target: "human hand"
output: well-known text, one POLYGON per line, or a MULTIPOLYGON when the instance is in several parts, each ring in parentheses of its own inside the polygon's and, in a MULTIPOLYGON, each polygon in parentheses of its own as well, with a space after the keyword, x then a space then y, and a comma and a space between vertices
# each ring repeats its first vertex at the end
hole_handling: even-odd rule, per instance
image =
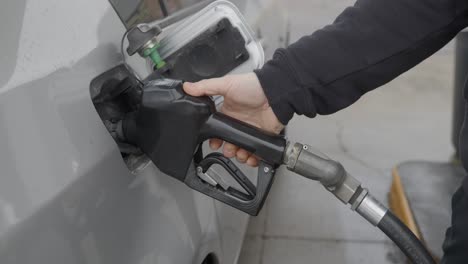
MULTIPOLYGON (((254 73, 249 73, 240 75, 231 75, 220 78, 209 79, 194 83, 185 82, 183 87, 185 92, 193 96, 209 96, 220 95, 224 97, 224 102, 220 111, 234 118, 250 124, 263 130, 279 134, 283 130, 284 126, 279 121, 270 106, 257 77, 254 73)), ((246 163, 251 166, 258 166, 258 158, 247 151, 225 141, 223 149, 223 153, 226 157, 231 158, 236 157, 239 162, 246 163)), ((223 141, 219 139, 210 139, 209 145, 213 150, 217 150, 223 145, 223 141)))

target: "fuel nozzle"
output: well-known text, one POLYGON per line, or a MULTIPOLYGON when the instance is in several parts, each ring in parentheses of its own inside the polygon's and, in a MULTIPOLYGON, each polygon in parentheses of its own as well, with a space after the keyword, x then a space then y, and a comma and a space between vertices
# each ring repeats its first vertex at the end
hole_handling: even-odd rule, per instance
POLYGON ((160 46, 158 38, 159 35, 162 31, 159 26, 152 26, 148 24, 139 24, 134 27, 128 31, 127 36, 128 41, 129 45, 127 49, 127 53, 131 56, 138 52, 141 57, 145 58, 149 57, 156 67, 158 69, 163 68, 166 64, 164 60, 161 57, 158 50, 159 46, 160 46))
POLYGON ((285 151, 283 163, 287 166, 288 169, 300 175, 312 180, 319 181, 325 188, 336 196, 339 200, 345 204, 350 204, 352 210, 357 212, 367 220, 374 225, 378 225, 388 210, 379 202, 375 198, 371 196, 366 188, 361 187, 361 183, 355 178, 348 174, 341 163, 331 159, 319 151, 315 150, 310 146, 297 143, 289 143, 285 151))

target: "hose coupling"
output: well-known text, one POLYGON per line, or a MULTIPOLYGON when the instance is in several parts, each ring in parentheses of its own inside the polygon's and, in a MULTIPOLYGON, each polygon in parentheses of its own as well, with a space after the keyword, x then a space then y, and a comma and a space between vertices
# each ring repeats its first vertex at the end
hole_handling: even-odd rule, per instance
POLYGON ((367 189, 364 188, 355 200, 352 202, 351 207, 352 210, 355 211, 368 221, 375 226, 377 226, 386 214, 388 209, 369 193, 367 189))
POLYGON ((317 150, 315 150, 310 146, 299 143, 291 143, 289 142, 284 153, 283 162, 287 167, 290 170, 307 178, 321 182, 326 188, 334 188, 342 182, 346 174, 344 167, 339 163, 329 158, 317 150))

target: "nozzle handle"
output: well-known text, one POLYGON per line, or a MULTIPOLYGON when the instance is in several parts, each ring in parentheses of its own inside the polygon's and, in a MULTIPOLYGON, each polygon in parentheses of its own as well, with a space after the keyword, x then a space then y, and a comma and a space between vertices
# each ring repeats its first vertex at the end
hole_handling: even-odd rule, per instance
POLYGON ((286 141, 284 137, 260 129, 219 112, 216 112, 211 115, 202 128, 200 132, 200 142, 204 141, 210 138, 218 138, 238 146, 250 152, 269 164, 275 167, 281 165, 283 162, 283 155, 286 145, 286 141))
MULTIPOLYGON (((220 153, 212 154, 208 156, 199 163, 199 165, 207 164, 207 160, 214 158, 231 169, 227 170, 231 175, 247 192, 249 196, 237 195, 235 190, 224 190, 211 186, 192 174, 188 174, 185 182, 188 186, 235 208, 245 212, 251 215, 257 215, 262 208, 274 179, 275 168, 282 164, 283 160, 283 156, 286 146, 286 140, 282 136, 267 132, 219 112, 214 112, 212 107, 212 113, 201 127, 198 140, 199 144, 210 138, 217 138, 236 145, 250 152, 260 158, 257 179, 257 183, 254 187, 237 167, 220 153)), ((204 169, 205 166, 200 166, 204 169)))

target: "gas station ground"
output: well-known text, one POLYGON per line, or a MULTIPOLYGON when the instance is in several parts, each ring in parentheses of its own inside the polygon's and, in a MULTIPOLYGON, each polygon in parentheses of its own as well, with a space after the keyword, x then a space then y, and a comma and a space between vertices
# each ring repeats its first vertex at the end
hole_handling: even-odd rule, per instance
MULTIPOLYGON (((388 193, 390 189, 392 168, 400 162, 411 160, 448 161, 454 151, 450 140, 451 136, 453 81, 453 43, 449 45, 424 62, 387 85, 367 94, 356 104, 331 116, 322 116, 312 119, 297 117, 288 125, 288 137, 297 141, 309 143, 329 156, 342 162, 348 172, 360 180, 380 201, 388 201, 388 193)), ((338 201, 319 184, 302 178, 281 168, 278 173, 270 195, 264 208, 258 217, 251 218, 239 263, 243 264, 348 263, 372 264, 377 263, 405 263, 396 248, 377 228, 373 228, 366 222, 338 201)), ((302 0, 290 0, 288 6, 291 19, 292 41, 332 21, 336 15, 352 1, 302 0)), ((442 238, 448 226, 436 231, 442 238)))

